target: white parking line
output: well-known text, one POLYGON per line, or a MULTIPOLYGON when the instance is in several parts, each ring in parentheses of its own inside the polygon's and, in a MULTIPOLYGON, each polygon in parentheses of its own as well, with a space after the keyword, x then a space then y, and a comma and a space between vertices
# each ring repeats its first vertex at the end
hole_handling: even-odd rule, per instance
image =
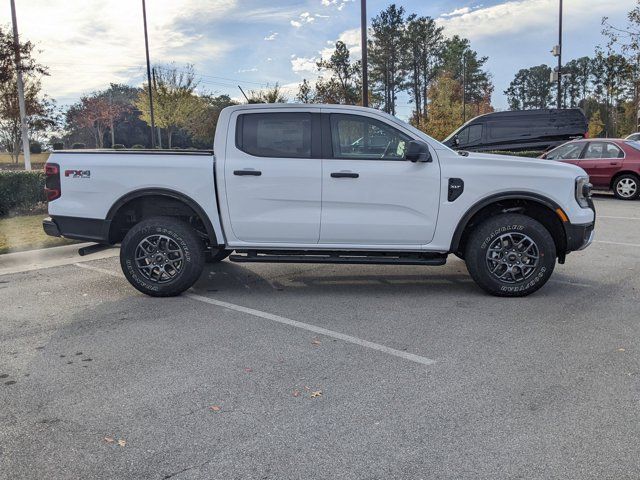
MULTIPOLYGON (((316 326, 258 310, 230 303, 217 300, 191 293, 186 293, 184 296, 193 300, 221 307, 271 321, 305 330, 353 344, 378 351, 416 363, 424 365, 433 365, 436 361, 431 359, 410 353, 394 349, 386 346, 316 326)), ((75 266, 86 269, 91 270, 112 276, 122 278, 121 274, 106 269, 85 264, 76 263, 75 266)))
POLYGON ((636 220, 636 221, 640 220, 640 218, 636 217, 631 217, 611 216, 599 215, 598 214, 597 219, 611 219, 630 220, 636 220))
POLYGON ((594 241, 594 243, 601 244, 606 244, 622 246, 639 247, 640 247, 640 244, 626 243, 617 242, 609 241, 594 241))

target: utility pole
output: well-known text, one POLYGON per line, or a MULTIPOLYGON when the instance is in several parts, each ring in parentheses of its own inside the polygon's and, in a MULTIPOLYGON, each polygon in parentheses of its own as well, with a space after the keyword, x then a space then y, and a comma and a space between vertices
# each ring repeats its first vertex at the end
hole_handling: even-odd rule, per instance
POLYGON ((362 101, 364 108, 369 106, 368 70, 368 54, 367 31, 367 19, 366 0, 361 0, 361 37, 362 59, 362 101))
POLYGON ((557 96, 557 108, 560 109, 562 108, 562 43, 563 37, 562 33, 563 23, 563 0, 559 0, 559 36, 558 63, 557 96))
POLYGON ((466 56, 466 50, 463 54, 463 90, 462 94, 463 100, 463 123, 466 123, 466 86, 467 76, 466 69, 467 71, 466 56))
POLYGON ((147 71, 148 89, 151 125, 151 140, 152 148, 156 148, 155 135, 155 125, 152 93, 151 72, 150 60, 149 51, 148 32, 147 28, 146 5, 145 0, 142 0, 143 15, 144 29, 145 45, 146 55, 147 71))
POLYGON ((23 81, 19 39, 15 4, 15 0, 10 0, 12 17, 13 31, 14 50, 17 84, 19 109, 21 124, 21 134, 24 154, 25 166, 25 170, 31 170, 29 135, 26 117, 26 108, 24 94, 24 85, 23 81))

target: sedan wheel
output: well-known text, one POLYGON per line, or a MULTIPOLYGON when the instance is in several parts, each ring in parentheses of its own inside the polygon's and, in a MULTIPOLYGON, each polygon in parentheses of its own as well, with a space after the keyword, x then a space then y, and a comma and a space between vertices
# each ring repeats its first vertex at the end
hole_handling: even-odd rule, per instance
POLYGON ((638 178, 633 175, 623 175, 617 179, 614 183, 614 194, 617 198, 625 200, 632 200, 637 198, 640 193, 638 178))

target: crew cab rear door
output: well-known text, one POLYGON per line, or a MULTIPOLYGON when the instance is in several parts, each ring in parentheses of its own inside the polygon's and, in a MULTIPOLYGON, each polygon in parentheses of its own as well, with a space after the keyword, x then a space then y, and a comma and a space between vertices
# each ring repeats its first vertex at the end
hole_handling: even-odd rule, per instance
POLYGON ((253 110, 244 112, 240 111, 231 118, 231 124, 237 127, 229 129, 224 170, 229 220, 236 240, 253 244, 268 243, 318 244, 320 228, 321 198, 320 114, 270 109, 266 111, 253 110))
POLYGON ((440 168, 435 151, 431 151, 433 163, 413 163, 404 158, 404 152, 409 141, 413 140, 410 135, 379 117, 366 112, 353 114, 341 110, 323 109, 322 129, 323 147, 322 213, 320 243, 359 246, 385 245, 390 246, 424 245, 430 243, 434 235, 440 202, 440 168))

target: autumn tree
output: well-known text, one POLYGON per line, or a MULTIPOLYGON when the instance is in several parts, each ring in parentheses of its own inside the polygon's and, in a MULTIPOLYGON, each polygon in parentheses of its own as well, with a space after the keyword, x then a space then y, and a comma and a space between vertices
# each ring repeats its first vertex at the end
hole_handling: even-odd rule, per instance
POLYGON ((211 149, 213 142, 216 128, 221 111, 226 107, 238 104, 227 95, 214 96, 209 94, 198 96, 194 96, 191 100, 197 104, 194 107, 194 113, 186 122, 184 128, 195 144, 211 149))
MULTIPOLYGON (((179 130, 185 128, 191 118, 197 113, 200 106, 194 99, 195 93, 199 83, 192 65, 187 65, 184 69, 180 69, 173 65, 154 67, 154 78, 152 82, 152 89, 155 125, 166 132, 168 149, 172 148, 174 134, 179 130)), ((139 95, 135 105, 141 113, 140 118, 148 124, 151 124, 150 106, 148 89, 145 84, 139 95)))
MULTIPOLYGON (((0 141, 12 154, 14 162, 18 162, 22 140, 21 125, 17 86, 17 71, 14 59, 15 49, 13 35, 0 28, 0 141)), ((24 42, 19 45, 21 56, 21 63, 19 67, 23 77, 27 124, 32 135, 42 134, 56 125, 57 119, 55 104, 52 100, 42 94, 41 77, 48 75, 47 69, 36 61, 33 54, 34 46, 29 42, 24 42)))
POLYGON ((463 122, 461 95, 462 95, 460 83, 452 77, 448 72, 438 76, 429 89, 430 107, 430 113, 427 121, 422 127, 426 133, 438 140, 442 140, 459 127, 463 122))

